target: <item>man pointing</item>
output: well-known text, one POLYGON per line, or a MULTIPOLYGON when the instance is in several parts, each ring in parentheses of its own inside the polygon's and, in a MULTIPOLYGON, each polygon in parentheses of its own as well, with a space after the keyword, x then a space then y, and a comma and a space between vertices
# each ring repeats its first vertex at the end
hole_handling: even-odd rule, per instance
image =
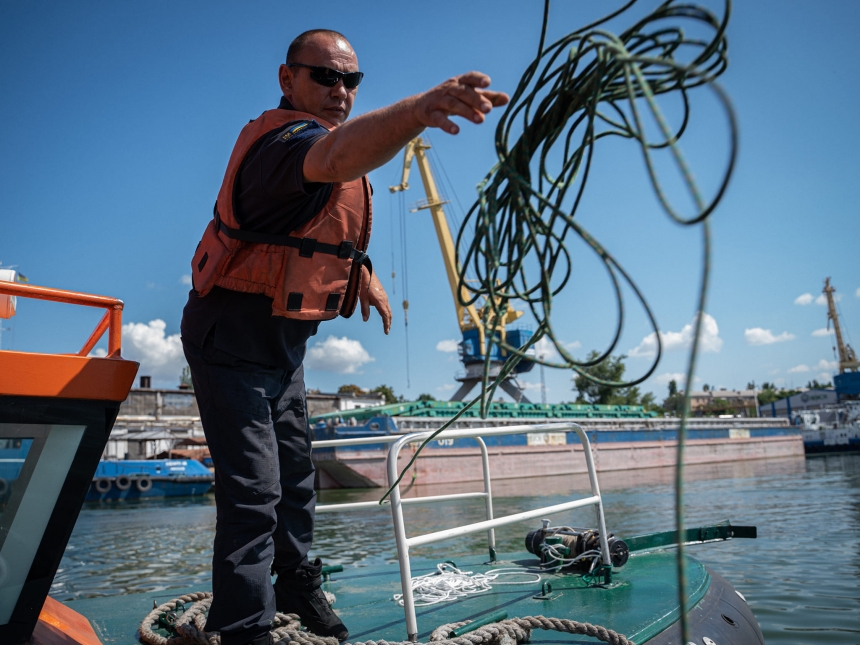
POLYGON ((277 109, 268 110, 243 128, 229 162, 213 214, 192 261, 193 288, 183 314, 181 332, 205 433, 215 467, 217 519, 213 553, 213 601, 205 629, 220 631, 222 645, 268 644, 275 611, 298 614, 304 626, 316 634, 346 639, 348 631, 321 594, 320 561, 307 561, 313 535, 315 496, 302 364, 307 343, 321 321, 352 314, 359 302, 365 322, 372 306, 380 313, 384 332, 389 333, 392 310, 367 254, 372 219, 371 188, 365 174, 389 161, 407 143, 429 126, 457 135, 456 115, 478 124, 492 108, 508 103, 506 94, 487 90, 490 78, 476 71, 455 77, 423 93, 347 121, 363 76, 354 50, 343 35, 326 29, 304 32, 292 42, 278 76, 283 96, 277 109), (271 574, 278 574, 273 588, 271 574))

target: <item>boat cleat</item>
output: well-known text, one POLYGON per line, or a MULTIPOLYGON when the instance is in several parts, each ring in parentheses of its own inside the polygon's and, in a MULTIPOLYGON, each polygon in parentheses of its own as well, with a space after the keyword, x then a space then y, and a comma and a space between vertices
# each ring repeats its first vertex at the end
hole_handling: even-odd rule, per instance
POLYGON ((555 598, 560 597, 560 592, 553 595, 551 582, 547 581, 544 581, 541 586, 541 592, 538 594, 532 596, 532 599, 539 600, 551 600, 555 598))

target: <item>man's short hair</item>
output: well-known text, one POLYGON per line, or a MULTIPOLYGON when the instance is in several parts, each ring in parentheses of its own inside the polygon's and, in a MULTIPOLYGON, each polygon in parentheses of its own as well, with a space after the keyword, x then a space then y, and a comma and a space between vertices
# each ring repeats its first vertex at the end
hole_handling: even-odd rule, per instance
POLYGON ((304 32, 295 38, 290 45, 287 52, 286 63, 294 63, 301 62, 297 60, 304 46, 315 36, 319 34, 325 34, 337 38, 341 38, 348 42, 345 36, 337 31, 326 29, 312 29, 304 32))

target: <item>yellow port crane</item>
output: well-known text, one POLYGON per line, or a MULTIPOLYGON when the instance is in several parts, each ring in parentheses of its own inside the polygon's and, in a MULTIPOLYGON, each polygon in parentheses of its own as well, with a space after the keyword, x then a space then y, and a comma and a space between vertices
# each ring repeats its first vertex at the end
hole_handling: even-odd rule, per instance
POLYGON ((839 364, 839 373, 843 374, 848 371, 856 372, 860 366, 860 361, 858 361, 856 354, 850 345, 844 342, 842 332, 833 294, 836 290, 830 284, 830 276, 825 279, 825 285, 823 292, 827 300, 828 310, 828 323, 827 327, 829 330, 832 321, 836 339, 839 364))
MULTIPOLYGON (((404 150, 403 172, 400 185, 388 187, 392 193, 409 190, 408 182, 413 159, 419 168, 427 199, 419 201, 413 211, 429 209, 434 224, 456 312, 457 319, 463 338, 460 355, 465 368, 465 375, 456 377, 462 385, 450 400, 461 401, 476 384, 482 380, 487 333, 497 334, 501 340, 511 345, 522 346, 532 334, 525 330, 506 331, 506 326, 522 316, 523 312, 509 308, 503 322, 489 319, 485 327, 482 306, 477 307, 473 304, 462 305, 470 296, 459 280, 460 267, 457 261, 454 242, 443 207, 446 201, 441 198, 426 152, 431 146, 418 136, 408 143, 404 150)), ((530 402, 512 376, 500 383, 503 390, 518 402, 530 402)), ((500 354, 491 361, 491 377, 497 377, 505 357, 500 354)), ((530 370, 535 364, 529 361, 520 361, 518 373, 530 370)))

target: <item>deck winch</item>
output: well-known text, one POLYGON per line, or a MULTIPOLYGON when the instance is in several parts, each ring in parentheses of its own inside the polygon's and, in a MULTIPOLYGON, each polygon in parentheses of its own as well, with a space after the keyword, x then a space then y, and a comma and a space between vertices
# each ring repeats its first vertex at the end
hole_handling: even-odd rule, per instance
MULTIPOLYGON (((549 522, 545 519, 543 527, 528 533, 525 539, 526 550, 540 557, 542 564, 590 572, 598 563, 601 557, 599 531, 595 529, 580 529, 568 527, 549 527, 549 522)), ((607 539, 611 563, 614 568, 622 567, 628 560, 630 551, 627 544, 609 532, 607 539)))

